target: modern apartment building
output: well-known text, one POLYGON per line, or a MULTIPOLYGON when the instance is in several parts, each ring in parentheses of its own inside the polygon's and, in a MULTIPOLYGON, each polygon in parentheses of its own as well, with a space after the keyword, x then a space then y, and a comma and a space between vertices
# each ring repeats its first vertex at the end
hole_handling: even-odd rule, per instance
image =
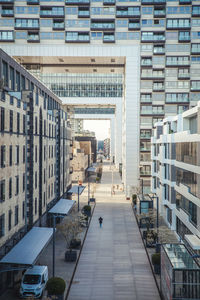
POLYGON ((169 115, 175 115, 182 112, 195 105, 200 98, 200 2, 195 0, 182 0, 176 1, 154 0, 58 0, 54 2, 43 0, 31 0, 23 1, 1 0, 0 35, 0 46, 26 67, 33 72, 58 95, 62 97, 66 102, 77 106, 77 109, 85 109, 85 115, 89 118, 99 118, 101 114, 111 120, 111 151, 115 158, 116 164, 122 163, 122 178, 127 188, 139 184, 139 177, 143 179, 144 191, 147 191, 146 187, 150 185, 151 166, 150 159, 150 141, 152 126, 158 121, 169 115))
POLYGON ((152 190, 159 198, 159 210, 171 229, 177 233, 181 240, 188 244, 193 251, 200 250, 200 162, 200 101, 197 106, 185 112, 174 117, 170 117, 166 118, 161 122, 156 123, 153 136, 151 140, 152 148, 151 159, 152 157, 152 190))
MULTIPOLYGON (((72 150, 72 145, 71 130, 66 110, 59 98, 48 89, 25 69, 3 51, 0 49, 0 61, 1 79, 4 73, 4 86, 1 81, 0 104, 0 258, 2 258, 24 235, 33 225, 48 225, 47 211, 62 197, 66 197, 67 192, 71 185, 71 179, 70 162, 72 150)), ((7 273, 0 273, 0 280, 2 284, 0 290, 2 289, 4 280, 7 273)))

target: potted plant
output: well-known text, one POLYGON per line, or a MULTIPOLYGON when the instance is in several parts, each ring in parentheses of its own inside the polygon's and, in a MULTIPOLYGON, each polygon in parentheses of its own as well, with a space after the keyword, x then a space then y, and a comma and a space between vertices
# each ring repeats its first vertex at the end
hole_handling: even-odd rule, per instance
POLYGON ((79 247, 81 241, 77 239, 78 235, 83 231, 81 224, 81 217, 80 213, 75 212, 75 210, 73 210, 70 215, 67 216, 61 223, 57 225, 57 229, 61 232, 64 237, 66 241, 68 250, 65 253, 65 261, 70 262, 68 261, 72 262, 76 261, 77 257, 77 252, 76 250, 72 250, 74 247, 75 242, 74 242, 76 239, 76 246, 79 242, 79 247))
POLYGON ((64 298, 64 292, 66 287, 66 283, 65 282, 62 278, 58 277, 52 277, 47 281, 46 288, 48 295, 49 298, 52 299, 63 300, 64 298))
POLYGON ((160 274, 160 253, 153 253, 151 259, 152 257, 152 263, 154 267, 154 270, 155 274, 160 274))
POLYGON ((132 196, 132 201, 133 205, 136 205, 137 200, 137 196, 138 195, 134 194, 132 196))
POLYGON ((91 216, 91 206, 89 205, 85 205, 82 210, 84 212, 82 213, 89 217, 91 216))

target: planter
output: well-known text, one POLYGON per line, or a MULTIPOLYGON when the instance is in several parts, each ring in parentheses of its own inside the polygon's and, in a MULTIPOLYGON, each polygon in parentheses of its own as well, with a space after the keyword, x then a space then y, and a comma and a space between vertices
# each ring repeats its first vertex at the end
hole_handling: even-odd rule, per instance
POLYGON ((160 273, 160 264, 154 264, 153 267, 154 265, 154 270, 155 274, 159 275, 160 273))
POLYGON ((91 216, 91 211, 85 210, 83 211, 84 215, 85 215, 89 217, 91 216))
POLYGON ((90 198, 90 202, 95 202, 96 201, 95 198, 90 198))
POLYGON ((69 250, 65 252, 65 261, 68 262, 75 262, 77 259, 77 252, 75 251, 71 251, 69 250))
POLYGON ((48 293, 48 297, 47 295, 48 299, 57 300, 64 300, 64 294, 56 295, 49 295, 48 293))
POLYGON ((80 249, 81 245, 81 240, 79 239, 72 239, 70 244, 70 248, 73 249, 80 249))

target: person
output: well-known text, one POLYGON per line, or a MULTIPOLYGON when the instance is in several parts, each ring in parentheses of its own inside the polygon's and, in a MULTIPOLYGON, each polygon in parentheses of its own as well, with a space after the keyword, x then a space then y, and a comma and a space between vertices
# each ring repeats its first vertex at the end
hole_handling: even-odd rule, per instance
POLYGON ((102 227, 103 219, 102 217, 99 217, 98 221, 99 220, 100 229, 102 227))

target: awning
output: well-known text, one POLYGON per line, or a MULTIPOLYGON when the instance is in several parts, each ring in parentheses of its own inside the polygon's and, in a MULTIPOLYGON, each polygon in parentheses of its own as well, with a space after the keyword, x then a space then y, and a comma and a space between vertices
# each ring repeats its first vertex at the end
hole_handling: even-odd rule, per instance
POLYGON ((87 172, 92 172, 96 173, 96 168, 94 167, 89 167, 88 169, 87 167, 87 172))
POLYGON ((78 194, 78 192, 80 196, 85 188, 85 186, 79 185, 74 185, 68 192, 69 193, 71 193, 78 194))
POLYGON ((33 227, 5 256, 0 260, 0 264, 1 263, 9 264, 34 265, 37 259, 41 252, 49 242, 53 234, 53 228, 39 227, 33 227))
POLYGON ((47 212, 53 214, 66 215, 68 214, 74 205, 76 201, 74 200, 65 199, 61 199, 47 212))
POLYGON ((189 244, 192 248, 194 250, 200 250, 200 240, 196 235, 192 235, 188 234, 189 235, 184 235, 184 237, 189 244))

